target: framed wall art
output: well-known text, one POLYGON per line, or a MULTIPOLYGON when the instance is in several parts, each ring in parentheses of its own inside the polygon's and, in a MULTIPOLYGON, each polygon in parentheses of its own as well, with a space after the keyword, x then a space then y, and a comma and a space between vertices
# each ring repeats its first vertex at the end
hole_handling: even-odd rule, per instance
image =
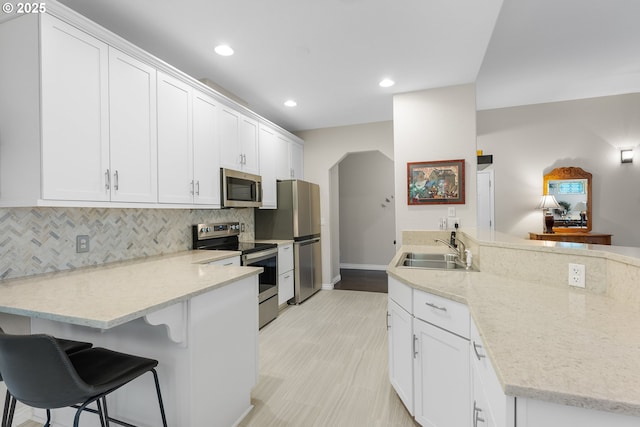
POLYGON ((460 160, 431 161, 407 163, 408 201, 408 205, 451 204, 465 204, 465 160, 460 160))

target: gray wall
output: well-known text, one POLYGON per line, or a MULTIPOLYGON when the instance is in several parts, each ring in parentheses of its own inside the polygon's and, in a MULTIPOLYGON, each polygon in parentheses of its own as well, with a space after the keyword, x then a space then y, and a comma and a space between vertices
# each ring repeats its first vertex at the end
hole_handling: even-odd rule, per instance
POLYGON ((387 121, 366 124, 319 129, 296 132, 305 141, 304 158, 305 179, 319 184, 321 195, 323 282, 324 288, 331 288, 340 279, 339 272, 339 209, 338 164, 347 154, 368 151, 379 151, 389 158, 393 158, 393 122, 387 121))
POLYGON ((481 111, 477 115, 478 129, 477 146, 487 154, 492 154, 495 174, 495 206, 496 230, 527 238, 530 231, 542 232, 542 212, 534 209, 542 193, 543 174, 556 167, 577 166, 593 174, 593 232, 613 233, 612 244, 623 246, 640 246, 640 229, 636 224, 640 214, 640 156, 637 147, 640 142, 640 93, 481 111), (634 164, 620 164, 620 147, 636 147, 634 164))
POLYGON ((395 218, 393 169, 393 161, 378 151, 348 154, 339 164, 339 213, 340 263, 342 268, 385 269, 395 252, 394 238, 395 218))

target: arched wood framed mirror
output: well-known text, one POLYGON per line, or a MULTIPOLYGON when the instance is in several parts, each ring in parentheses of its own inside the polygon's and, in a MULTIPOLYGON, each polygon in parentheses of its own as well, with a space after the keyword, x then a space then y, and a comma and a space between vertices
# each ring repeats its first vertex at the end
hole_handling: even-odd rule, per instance
POLYGON ((544 195, 554 195, 557 201, 562 207, 562 209, 555 209, 553 230, 559 232, 590 232, 592 228, 592 174, 578 167, 561 167, 555 169, 544 175, 543 190, 544 195))

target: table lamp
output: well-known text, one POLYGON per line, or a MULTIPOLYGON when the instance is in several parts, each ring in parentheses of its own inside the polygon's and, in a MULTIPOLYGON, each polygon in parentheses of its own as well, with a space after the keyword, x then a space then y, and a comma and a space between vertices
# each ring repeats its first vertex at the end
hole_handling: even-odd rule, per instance
POLYGON ((553 214, 552 209, 560 209, 561 207, 553 195, 543 195, 536 209, 546 209, 544 219, 546 229, 545 233, 553 234, 554 217, 553 214))

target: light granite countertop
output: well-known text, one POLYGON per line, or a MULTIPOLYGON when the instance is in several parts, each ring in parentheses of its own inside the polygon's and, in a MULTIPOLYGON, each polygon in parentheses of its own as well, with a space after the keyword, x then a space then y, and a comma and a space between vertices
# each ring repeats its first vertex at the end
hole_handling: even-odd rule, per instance
POLYGON ((528 398, 631 415, 640 416, 640 328, 640 312, 632 306, 602 295, 575 288, 542 285, 481 272, 424 270, 396 268, 395 265, 403 252, 440 252, 440 247, 417 246, 402 246, 387 269, 389 275, 414 288, 445 297, 466 304, 477 326, 500 382, 506 395, 528 398))
POLYGON ((250 267, 207 265, 207 263, 240 255, 238 251, 186 251, 179 253, 74 270, 0 281, 0 312, 51 320, 103 329, 111 328, 155 311, 252 275, 258 274, 263 270, 258 267, 250 267))

